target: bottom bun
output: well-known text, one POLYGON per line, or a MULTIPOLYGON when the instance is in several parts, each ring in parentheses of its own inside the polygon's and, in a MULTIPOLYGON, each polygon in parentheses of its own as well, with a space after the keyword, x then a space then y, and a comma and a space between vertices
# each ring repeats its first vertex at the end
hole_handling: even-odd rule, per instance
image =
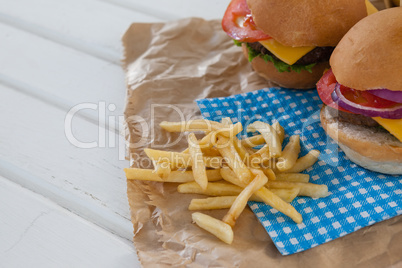
MULTIPOLYGON (((280 72, 277 70, 272 62, 266 62, 260 57, 256 57, 250 62, 253 68, 259 75, 267 80, 275 83, 282 87, 288 88, 303 89, 307 89, 314 88, 318 80, 323 76, 324 70, 330 68, 328 61, 317 63, 312 69, 312 73, 305 70, 303 70, 299 73, 294 71, 288 72, 280 72)), ((248 60, 248 49, 246 45, 242 43, 243 54, 248 60)))
POLYGON ((402 143, 387 131, 377 127, 367 127, 339 121, 337 115, 337 110, 324 105, 320 114, 321 124, 328 135, 337 142, 340 147, 351 161, 367 169, 386 174, 402 174, 402 143))

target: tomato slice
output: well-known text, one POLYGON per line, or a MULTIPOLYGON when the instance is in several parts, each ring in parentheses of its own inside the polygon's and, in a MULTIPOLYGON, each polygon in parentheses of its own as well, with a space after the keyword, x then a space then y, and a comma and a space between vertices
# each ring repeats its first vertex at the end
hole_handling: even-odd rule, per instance
POLYGON ((271 37, 260 30, 258 30, 252 18, 250 9, 248 7, 246 0, 232 0, 229 5, 224 15, 222 22, 222 28, 229 36, 235 40, 243 42, 257 42, 257 41, 270 39, 271 37))
POLYGON ((335 77, 332 71, 332 69, 329 69, 329 70, 325 72, 321 79, 318 81, 316 85, 319 96, 324 104, 338 110, 351 113, 351 112, 348 111, 338 106, 333 100, 331 96, 331 95, 335 88, 335 86, 337 82, 335 77))
POLYGON ((390 108, 401 104, 388 100, 381 98, 370 93, 366 91, 362 91, 353 89, 345 86, 344 85, 340 85, 340 90, 343 96, 348 100, 362 106, 376 108, 390 108))
MULTIPOLYGON (((395 102, 378 97, 366 91, 362 91, 353 89, 340 84, 340 90, 343 96, 350 101, 359 105, 367 107, 378 108, 391 108, 401 104, 395 102)), ((323 103, 329 106, 338 110, 347 112, 352 113, 344 108, 338 106, 332 99, 331 95, 335 88, 337 81, 331 69, 326 71, 322 77, 318 82, 316 86, 317 87, 317 91, 323 103)))

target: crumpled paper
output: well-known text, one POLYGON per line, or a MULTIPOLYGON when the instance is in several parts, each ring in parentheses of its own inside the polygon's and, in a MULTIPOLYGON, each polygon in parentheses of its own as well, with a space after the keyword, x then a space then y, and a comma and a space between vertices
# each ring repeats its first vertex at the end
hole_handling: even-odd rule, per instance
MULTIPOLYGON (((194 100, 202 98, 224 97, 273 85, 252 72, 251 67, 243 57, 240 50, 221 30, 220 21, 205 21, 196 17, 172 22, 148 24, 136 23, 129 28, 123 38, 125 49, 124 67, 126 71, 127 93, 125 116, 127 124, 126 139, 130 145, 129 154, 132 166, 150 168, 150 164, 143 152, 144 147, 179 151, 186 145, 185 138, 179 134, 165 132, 157 125, 162 121, 174 121, 202 118, 194 100)), ((127 191, 134 231, 134 242, 139 259, 144 267, 247 267, 251 266, 294 267, 386 267, 401 264, 402 216, 360 230, 354 233, 306 251, 288 256, 282 256, 252 212, 247 208, 238 220, 234 230, 235 238, 232 245, 226 245, 213 236, 194 225, 191 221, 191 212, 186 209, 192 198, 202 196, 180 194, 176 192, 177 184, 134 181, 127 181, 127 191)), ((206 212, 216 218, 223 218, 224 210, 206 212)))

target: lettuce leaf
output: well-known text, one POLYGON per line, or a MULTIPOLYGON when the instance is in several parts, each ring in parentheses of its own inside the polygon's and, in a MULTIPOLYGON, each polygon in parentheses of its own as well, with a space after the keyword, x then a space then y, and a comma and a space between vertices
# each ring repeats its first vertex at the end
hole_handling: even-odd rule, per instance
POLYGON ((237 40, 233 40, 233 41, 235 45, 240 47, 241 46, 243 42, 237 40))

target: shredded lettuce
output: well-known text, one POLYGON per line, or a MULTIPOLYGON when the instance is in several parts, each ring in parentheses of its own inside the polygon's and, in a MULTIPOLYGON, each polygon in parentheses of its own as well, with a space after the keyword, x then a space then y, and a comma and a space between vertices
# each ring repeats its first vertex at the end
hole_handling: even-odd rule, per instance
MULTIPOLYGON (((251 62, 254 58, 259 56, 260 57, 266 62, 270 61, 274 64, 275 68, 280 72, 289 72, 294 71, 298 73, 299 73, 303 70, 305 70, 311 73, 312 73, 312 67, 316 65, 316 63, 305 65, 296 64, 290 65, 280 60, 274 58, 270 55, 265 54, 265 55, 257 51, 252 48, 246 43, 248 50, 248 60, 251 62)), ((234 41, 235 45, 240 46, 241 46, 242 42, 235 40, 234 41)))

